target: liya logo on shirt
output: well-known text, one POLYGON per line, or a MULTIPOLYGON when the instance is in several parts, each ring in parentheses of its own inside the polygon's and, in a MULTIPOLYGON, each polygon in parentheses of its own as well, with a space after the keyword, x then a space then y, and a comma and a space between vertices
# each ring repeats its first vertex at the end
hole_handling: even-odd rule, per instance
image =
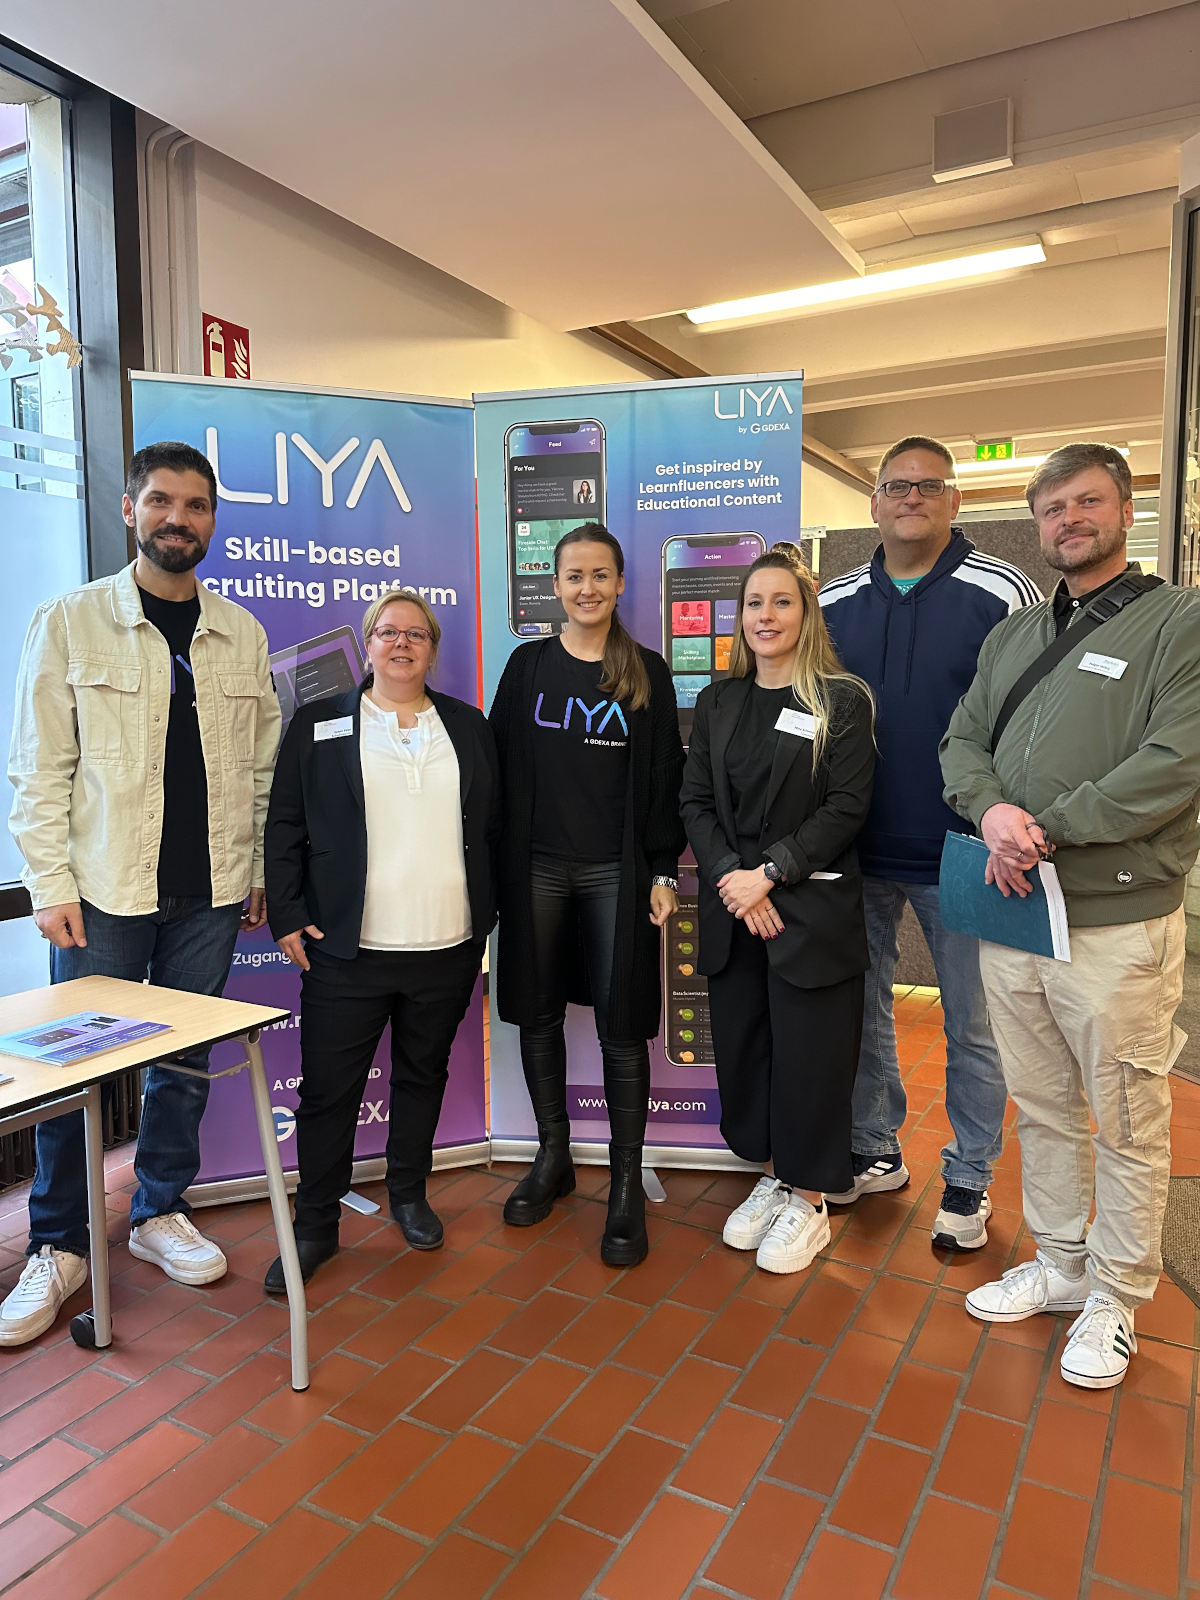
POLYGON ((576 730, 584 734, 585 742, 611 744, 623 744, 628 738, 628 726, 618 701, 602 700, 590 708, 577 696, 568 696, 561 721, 543 715, 545 695, 539 691, 533 712, 535 724, 543 728, 570 731, 574 719, 576 730), (615 718, 625 739, 614 739, 615 729, 611 730, 609 738, 601 741, 600 737, 615 718))

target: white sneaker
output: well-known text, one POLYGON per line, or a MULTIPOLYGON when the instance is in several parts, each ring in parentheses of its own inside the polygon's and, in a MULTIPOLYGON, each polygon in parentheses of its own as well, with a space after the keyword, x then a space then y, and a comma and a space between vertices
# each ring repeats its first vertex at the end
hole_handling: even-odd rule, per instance
POLYGON ((17 1346, 29 1342, 52 1326, 63 1302, 86 1282, 88 1274, 87 1261, 79 1255, 44 1244, 37 1254, 29 1257, 16 1285, 0 1306, 0 1346, 17 1346))
POLYGON ((179 1212, 149 1219, 131 1230, 129 1252, 138 1259, 156 1264, 174 1281, 191 1285, 206 1284, 222 1277, 227 1272, 227 1261, 220 1249, 198 1232, 187 1216, 179 1212))
POLYGON ((760 1268, 774 1273, 785 1274, 799 1271, 807 1267, 818 1253, 830 1243, 831 1233, 828 1210, 823 1201, 819 1210, 795 1194, 789 1194, 786 1205, 778 1212, 757 1251, 756 1261, 760 1268))
POLYGON ((1097 1389, 1113 1388, 1122 1381, 1128 1368, 1131 1355, 1138 1349, 1133 1329, 1133 1311, 1106 1295, 1093 1292, 1088 1297, 1082 1313, 1071 1326, 1060 1364, 1061 1375, 1065 1381, 1079 1387, 1097 1389))
POLYGON ((723 1228, 723 1243, 739 1251, 757 1249, 778 1215, 786 1207, 792 1192, 774 1177, 765 1176, 760 1178, 748 1197, 730 1215, 723 1228))
POLYGON ((895 1155, 874 1158, 853 1156, 855 1170, 852 1186, 844 1192, 827 1194, 825 1199, 829 1202, 840 1205, 852 1204, 865 1194, 895 1191, 904 1187, 910 1182, 910 1174, 899 1152, 895 1155))
POLYGON ((967 1311, 977 1319, 990 1322, 1018 1322, 1040 1313, 1076 1312, 1083 1308, 1087 1300, 1086 1281, 1083 1275, 1072 1277, 1062 1272, 1049 1258, 1038 1252, 1033 1260, 1005 1272, 1000 1279, 984 1284, 967 1294, 965 1302, 967 1311))

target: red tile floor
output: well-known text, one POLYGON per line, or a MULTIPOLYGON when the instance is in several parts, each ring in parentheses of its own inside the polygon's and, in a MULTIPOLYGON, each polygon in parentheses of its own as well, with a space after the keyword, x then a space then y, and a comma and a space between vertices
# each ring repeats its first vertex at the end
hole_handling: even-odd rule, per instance
MULTIPOLYGON (((447 1223, 448 1249, 428 1256, 407 1252, 389 1221, 345 1214, 342 1253, 311 1285, 313 1388, 301 1397, 286 1388, 285 1313, 259 1286, 275 1249, 265 1202, 205 1212, 202 1222, 230 1254, 231 1274, 208 1291, 178 1287, 116 1245, 113 1259, 118 1341, 109 1352, 81 1352, 60 1326, 32 1347, 0 1355, 0 1588, 9 1600, 335 1597, 339 1600, 693 1600, 716 1596, 764 1600, 951 1600, 1200 1597, 1200 1510, 1191 1493, 1198 1313, 1168 1280, 1139 1323, 1140 1353, 1122 1390, 1094 1394, 1065 1386, 1056 1371, 1064 1320, 985 1328, 962 1312, 963 1292, 1023 1256, 1015 1141, 1010 1134, 994 1188, 990 1245, 977 1257, 947 1261, 928 1246, 946 1123, 940 1095, 943 1049, 935 996, 920 990, 898 1002, 911 1115, 905 1148, 913 1185, 838 1216, 832 1246, 807 1274, 772 1278, 720 1244, 719 1226, 748 1183, 733 1174, 664 1173, 668 1202, 653 1209, 651 1257, 633 1272, 607 1271, 598 1260, 606 1173, 582 1168, 578 1193, 541 1226, 518 1234, 500 1221, 511 1170, 476 1169, 439 1175, 432 1192, 447 1223)), ((1176 1082, 1176 1170, 1200 1173, 1200 1088, 1176 1082)), ((16 1278, 24 1226, 23 1195, 0 1200, 0 1290, 16 1278)), ((111 1238, 120 1242, 130 1176, 124 1151, 111 1171, 111 1238)))

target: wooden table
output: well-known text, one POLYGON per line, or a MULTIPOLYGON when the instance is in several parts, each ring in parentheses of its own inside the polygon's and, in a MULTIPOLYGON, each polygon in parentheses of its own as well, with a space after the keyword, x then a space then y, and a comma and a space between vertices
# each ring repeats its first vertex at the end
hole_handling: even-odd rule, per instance
POLYGON ((308 1388, 306 1305, 259 1040, 261 1028, 288 1018, 290 1011, 99 976, 91 976, 0 998, 0 1034, 51 1022, 88 1010, 168 1024, 171 1030, 66 1066, 47 1065, 0 1054, 0 1073, 12 1075, 12 1082, 0 1083, 0 1132, 15 1130, 80 1109, 84 1113, 93 1296, 93 1309, 72 1320, 71 1333, 78 1343, 106 1348, 112 1342, 102 1138, 101 1085, 123 1073, 155 1063, 196 1077, 218 1077, 248 1069, 260 1142, 289 1304, 292 1389, 308 1388), (243 1060, 210 1075, 163 1057, 184 1055, 228 1039, 243 1046, 243 1060))

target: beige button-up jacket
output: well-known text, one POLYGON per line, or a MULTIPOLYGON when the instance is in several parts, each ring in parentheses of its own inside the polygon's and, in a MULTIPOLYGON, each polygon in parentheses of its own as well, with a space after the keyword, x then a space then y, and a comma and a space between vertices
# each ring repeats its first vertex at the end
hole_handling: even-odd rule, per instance
MULTIPOLYGON (((158 853, 174 843, 163 835, 163 778, 170 695, 170 656, 165 639, 144 617, 132 566, 41 605, 29 627, 19 672, 8 774, 16 792, 9 825, 26 864, 22 876, 36 908, 85 900, 114 915, 140 915, 156 910, 158 853)), ((213 905, 237 903, 263 882, 263 834, 281 716, 271 677, 265 631, 249 611, 199 585, 200 615, 190 652, 207 785, 213 905)))

